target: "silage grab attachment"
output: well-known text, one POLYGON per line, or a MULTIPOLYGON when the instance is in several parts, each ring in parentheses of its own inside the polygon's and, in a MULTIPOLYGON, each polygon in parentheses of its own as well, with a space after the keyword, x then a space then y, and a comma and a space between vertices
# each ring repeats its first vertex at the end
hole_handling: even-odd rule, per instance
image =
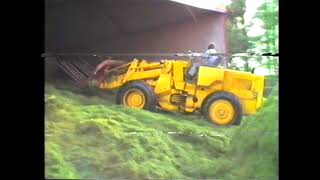
POLYGON ((102 59, 96 56, 92 55, 74 55, 66 54, 60 55, 44 55, 45 57, 49 57, 54 58, 57 65, 74 83, 81 87, 88 86, 91 81, 94 80, 98 82, 104 81, 108 74, 115 71, 124 65, 127 61, 113 60, 110 57, 102 59))

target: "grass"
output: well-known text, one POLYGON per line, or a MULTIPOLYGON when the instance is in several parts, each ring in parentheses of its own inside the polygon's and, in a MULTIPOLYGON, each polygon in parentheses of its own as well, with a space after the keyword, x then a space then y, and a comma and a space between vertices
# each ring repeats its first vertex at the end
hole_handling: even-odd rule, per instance
POLYGON ((96 90, 92 93, 63 85, 53 85, 46 82, 45 148, 45 173, 47 178, 72 178, 119 179, 123 178, 134 179, 149 179, 153 178, 170 179, 220 178, 225 179, 264 179, 269 180, 278 179, 278 138, 277 95, 273 94, 264 108, 257 114, 244 119, 242 125, 225 128, 218 127, 205 120, 198 115, 188 115, 160 112, 153 113, 142 110, 128 109, 114 104, 114 95, 96 90))

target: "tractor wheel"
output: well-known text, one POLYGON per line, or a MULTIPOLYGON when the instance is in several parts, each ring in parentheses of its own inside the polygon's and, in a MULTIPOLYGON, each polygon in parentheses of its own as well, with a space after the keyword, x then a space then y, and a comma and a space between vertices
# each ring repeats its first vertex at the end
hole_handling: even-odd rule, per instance
POLYGON ((203 107, 202 108, 202 114, 210 121, 217 125, 223 126, 230 125, 240 125, 242 117, 242 107, 237 97, 230 93, 226 92, 220 92, 216 94, 215 94, 207 99, 203 107))
POLYGON ((151 111, 155 111, 157 104, 157 102, 155 94, 152 88, 145 83, 140 81, 136 82, 134 82, 130 83, 122 88, 118 91, 116 99, 116 103, 122 105, 126 107, 140 109, 145 109, 151 111))

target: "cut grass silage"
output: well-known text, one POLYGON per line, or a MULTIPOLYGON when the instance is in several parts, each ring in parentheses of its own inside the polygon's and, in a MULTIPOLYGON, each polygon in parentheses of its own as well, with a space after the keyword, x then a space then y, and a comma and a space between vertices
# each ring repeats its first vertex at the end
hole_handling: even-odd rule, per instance
POLYGON ((246 118, 241 126, 234 126, 226 128, 218 127, 196 115, 186 115, 160 112, 154 113, 142 110, 127 109, 113 103, 113 96, 109 96, 104 92, 97 92, 95 96, 87 96, 74 89, 58 87, 46 83, 45 140, 45 174, 47 178, 65 178, 124 179, 144 179, 148 178, 175 179, 181 178, 185 179, 206 178, 246 179, 250 178, 267 179, 277 178, 278 159, 277 138, 277 101, 276 96, 272 95, 265 108, 256 115, 246 118))

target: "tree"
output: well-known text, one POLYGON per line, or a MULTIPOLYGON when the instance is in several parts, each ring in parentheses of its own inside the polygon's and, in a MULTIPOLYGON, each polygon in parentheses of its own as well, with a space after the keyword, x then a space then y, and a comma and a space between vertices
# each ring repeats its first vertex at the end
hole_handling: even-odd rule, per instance
MULTIPOLYGON (((231 53, 238 53, 250 51, 258 51, 269 52, 273 53, 278 52, 278 0, 266 0, 258 9, 258 11, 254 17, 262 20, 264 24, 262 28, 264 28, 265 32, 263 35, 255 37, 249 37, 247 31, 252 28, 252 24, 246 26, 244 22, 244 15, 246 11, 246 0, 232 0, 232 2, 227 8, 229 16, 229 20, 227 25, 229 37, 228 42, 231 53)), ((249 59, 251 63, 251 61, 258 62, 260 65, 264 58, 260 57, 255 57, 251 58, 240 58, 245 62, 244 67, 240 67, 241 70, 247 71, 251 71, 251 68, 249 64, 249 59)), ((271 58, 267 58, 267 63, 268 69, 277 69, 278 64, 275 58, 271 58)), ((234 64, 230 59, 229 63, 234 64)))
POLYGON ((232 0, 232 2, 227 8, 229 16, 229 20, 227 26, 229 37, 228 42, 230 46, 230 51, 233 53, 237 53, 246 51, 250 46, 248 39, 247 32, 244 25, 244 14, 246 9, 245 4, 245 0, 232 0))
POLYGON ((255 17, 260 19, 264 22, 263 28, 267 31, 265 31, 264 35, 260 36, 260 41, 264 43, 265 45, 265 50, 269 52, 273 52, 277 51, 278 42, 278 0, 265 0, 265 3, 261 5, 258 9, 258 11, 255 16, 255 17))
MULTIPOLYGON (((247 34, 247 30, 245 26, 244 19, 244 14, 246 10, 246 1, 244 0, 232 0, 232 2, 227 8, 229 16, 229 20, 227 26, 227 31, 229 35, 228 42, 231 53, 238 53, 245 52, 249 49, 251 48, 250 39, 247 34)), ((243 70, 246 71, 251 71, 250 66, 249 68, 248 58, 244 58, 242 59, 246 62, 245 63, 243 70)), ((233 63, 231 59, 229 63, 233 63)))
MULTIPOLYGON (((262 46, 262 50, 266 52, 271 52, 273 53, 278 52, 278 0, 265 0, 265 4, 264 2, 258 9, 258 11, 255 16, 255 17, 260 19, 264 22, 263 27, 265 29, 265 33, 262 35, 257 37, 255 45, 259 45, 258 44, 262 46)), ((272 58, 268 58, 267 65, 270 71, 272 69, 277 72, 278 67, 278 63, 276 59, 272 58)))

